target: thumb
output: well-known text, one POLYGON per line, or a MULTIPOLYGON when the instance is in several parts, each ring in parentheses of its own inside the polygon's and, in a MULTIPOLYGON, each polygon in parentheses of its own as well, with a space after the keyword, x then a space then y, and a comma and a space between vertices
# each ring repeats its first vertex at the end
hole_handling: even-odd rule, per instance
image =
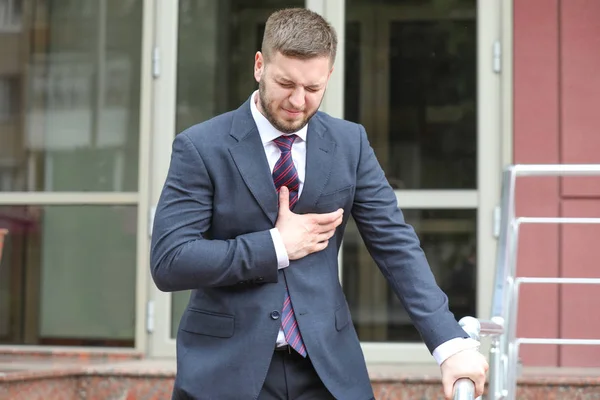
POLYGON ((283 186, 280 188, 279 197, 279 214, 281 214, 284 212, 288 212, 289 210, 289 191, 287 187, 283 186))

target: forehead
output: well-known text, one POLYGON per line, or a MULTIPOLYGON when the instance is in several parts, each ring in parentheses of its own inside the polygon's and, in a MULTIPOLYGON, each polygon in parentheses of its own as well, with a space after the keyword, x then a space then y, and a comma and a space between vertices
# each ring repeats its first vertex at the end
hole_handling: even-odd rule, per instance
POLYGON ((328 57, 319 57, 307 59, 301 59, 285 56, 278 52, 271 57, 268 63, 268 69, 271 70, 272 76, 275 79, 285 80, 306 86, 318 85, 322 85, 326 83, 331 69, 330 65, 330 61, 328 57))

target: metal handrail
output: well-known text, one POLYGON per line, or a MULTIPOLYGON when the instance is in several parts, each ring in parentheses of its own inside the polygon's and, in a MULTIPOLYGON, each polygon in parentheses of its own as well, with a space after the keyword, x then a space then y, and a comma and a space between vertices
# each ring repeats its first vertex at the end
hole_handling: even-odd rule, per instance
MULTIPOLYGON (((598 279, 592 278, 516 278, 516 270, 519 227, 523 224, 600 224, 600 218, 515 217, 515 189, 517 177, 537 177, 600 176, 600 164, 559 164, 551 165, 538 164, 536 165, 513 165, 506 168, 503 175, 502 182, 500 225, 496 259, 496 272, 491 311, 492 321, 506 323, 505 332, 493 338, 490 353, 490 361, 489 400, 516 399, 516 382, 519 345, 523 343, 532 344, 540 340, 532 338, 520 340, 516 338, 517 307, 519 287, 521 283, 598 284, 598 279)), ((596 342, 590 341, 585 342, 576 339, 546 339, 567 343, 592 344, 596 342)))
MULTIPOLYGON (((514 199, 516 182, 516 177, 532 177, 553 176, 557 177, 576 176, 600 176, 600 164, 538 164, 524 165, 519 164, 508 166, 504 171, 502 181, 500 227, 500 232, 498 240, 498 250, 496 258, 496 270, 495 285, 492 302, 492 316, 500 316, 506 319, 507 310, 503 309, 510 303, 505 288, 509 285, 508 278, 514 275, 514 271, 510 271, 510 264, 514 265, 515 252, 510 252, 516 248, 516 238, 511 236, 515 219, 514 199)), ((538 223, 543 222, 539 218, 538 223)), ((551 223, 549 219, 545 223, 551 223)), ((552 223, 557 223, 556 219, 552 223)))
POLYGON ((475 400, 475 389, 473 381, 467 378, 462 378, 458 380, 454 384, 455 391, 454 395, 453 400, 475 400))

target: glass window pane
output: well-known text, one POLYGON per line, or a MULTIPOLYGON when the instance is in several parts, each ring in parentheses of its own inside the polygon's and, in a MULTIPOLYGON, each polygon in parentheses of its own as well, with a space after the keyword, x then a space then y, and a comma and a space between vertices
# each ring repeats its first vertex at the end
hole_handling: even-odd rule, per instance
POLYGON ((172 339, 176 338, 180 320, 187 306, 190 296, 190 291, 186 291, 182 292, 178 292, 172 293, 171 314, 171 328, 170 333, 172 339))
MULTIPOLYGON (((207 120, 218 114, 236 109, 258 88, 253 75, 254 55, 260 49, 266 20, 271 13, 281 8, 294 7, 304 7, 304 0, 179 0, 179 9, 177 79, 176 114, 176 133, 180 132, 194 124, 207 120)), ((172 295, 171 335, 175 337, 181 316, 189 298, 189 291, 172 295)))
POLYGON ((347 69, 345 97, 347 118, 364 124, 374 148, 391 184, 397 189, 476 189, 476 105, 476 1, 406 1, 348 0, 346 49, 347 69), (357 95, 359 88, 369 88, 367 92, 357 95))
MULTIPOLYGON (((476 291, 476 210, 404 210, 406 221, 414 227, 438 283, 448 296, 451 310, 457 319, 467 315, 475 315, 476 291)), ((390 288, 370 256, 360 237, 355 222, 351 219, 348 224, 344 238, 343 253, 343 286, 360 340, 369 342, 402 341, 422 341, 400 302, 390 288)))
POLYGON ((137 191, 138 161, 142 16, 143 0, 69 1, 54 1, 30 0, 24 2, 22 25, 16 32, 0 32, 0 142, 7 145, 0 146, 0 191, 137 191))
POLYGON ((0 328, 0 343, 93 346, 134 346, 137 206, 0 206, 0 228, 9 229, 0 270, 0 328))
POLYGON ((178 40, 176 132, 180 132, 187 127, 208 119, 218 114, 238 108, 251 94, 257 87, 253 74, 254 54, 260 49, 265 22, 270 13, 282 8, 291 7, 304 7, 304 0, 232 0, 228 1, 212 0, 180 0, 178 40))

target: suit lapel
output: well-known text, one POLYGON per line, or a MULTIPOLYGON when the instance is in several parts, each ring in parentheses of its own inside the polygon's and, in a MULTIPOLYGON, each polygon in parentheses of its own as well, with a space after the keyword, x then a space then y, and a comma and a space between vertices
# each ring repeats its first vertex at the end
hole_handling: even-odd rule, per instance
POLYGON ((306 162, 306 170, 304 186, 300 197, 294 209, 295 213, 304 213, 311 212, 323 190, 330 176, 332 166, 334 162, 336 144, 328 139, 326 135, 327 128, 324 126, 317 113, 309 122, 307 135, 306 162))
POLYGON ((258 130, 251 114, 249 101, 246 101, 235 113, 230 134, 239 142, 230 147, 230 153, 243 180, 267 217, 275 224, 278 212, 278 202, 277 195, 264 149, 258 130))

